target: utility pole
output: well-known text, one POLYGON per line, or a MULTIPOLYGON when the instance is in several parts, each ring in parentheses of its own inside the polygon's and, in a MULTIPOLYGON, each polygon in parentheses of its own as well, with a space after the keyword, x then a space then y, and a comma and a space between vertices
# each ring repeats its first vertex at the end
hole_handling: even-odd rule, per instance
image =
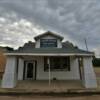
POLYGON ((88 51, 87 39, 85 38, 84 37, 86 49, 88 51))

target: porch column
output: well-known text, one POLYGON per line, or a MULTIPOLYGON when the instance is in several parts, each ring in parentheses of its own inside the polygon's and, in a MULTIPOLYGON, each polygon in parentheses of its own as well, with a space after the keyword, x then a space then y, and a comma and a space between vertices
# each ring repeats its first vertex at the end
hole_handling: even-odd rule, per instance
POLYGON ((96 77, 93 69, 92 62, 92 57, 84 57, 83 60, 83 75, 84 73, 83 78, 83 83, 86 88, 96 88, 97 86, 96 77))
POLYGON ((16 65, 17 61, 17 60, 15 56, 7 56, 7 60, 5 70, 3 77, 2 84, 2 88, 12 88, 16 86, 17 78, 16 68, 17 64, 16 65))
POLYGON ((50 58, 48 56, 48 61, 49 73, 49 86, 51 83, 51 75, 50 64, 50 58))
POLYGON ((18 80, 23 80, 23 76, 24 66, 24 62, 22 58, 19 58, 18 63, 18 80))

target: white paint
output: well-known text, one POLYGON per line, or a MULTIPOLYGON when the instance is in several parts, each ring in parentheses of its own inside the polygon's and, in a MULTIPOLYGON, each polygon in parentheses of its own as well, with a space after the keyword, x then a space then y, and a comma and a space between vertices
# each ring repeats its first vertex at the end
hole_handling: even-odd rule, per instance
MULTIPOLYGON (((50 77, 51 79, 56 78, 59 80, 71 80, 71 79, 75 80, 79 80, 80 78, 79 72, 78 61, 76 57, 70 57, 70 62, 71 60, 70 65, 71 65, 70 68, 71 66, 71 71, 60 71, 56 72, 58 71, 52 72, 50 70, 50 77)), ((42 57, 37 56, 39 57, 35 56, 37 57, 30 56, 24 56, 24 58, 23 56, 24 60, 36 60, 37 62, 37 75, 36 79, 39 80, 49 80, 49 72, 44 72, 44 58, 42 57)), ((19 76, 22 77, 24 76, 22 74, 19 74, 23 76, 19 76)))
MULTIPOLYGON (((77 58, 73 57, 70 58, 71 64, 70 68, 71 66, 71 71, 60 71, 56 72, 58 71, 52 72, 50 73, 50 77, 51 79, 55 78, 59 80, 73 80, 71 79, 75 80, 79 80, 80 79, 79 72, 78 64, 77 60, 78 62, 77 58)), ((48 80, 48 72, 44 72, 44 64, 43 57, 39 57, 37 61, 37 80, 48 80)))
MULTIPOLYGON (((79 80, 80 78, 79 69, 78 62, 78 58, 74 56, 72 57, 71 55, 70 59, 71 63, 70 61, 70 69, 72 70, 68 71, 54 71, 56 72, 51 71, 50 74, 50 79, 51 81, 54 77, 55 78, 59 80, 79 80)), ((48 80, 49 78, 49 74, 48 72, 44 72, 44 58, 40 56, 23 56, 23 59, 20 58, 19 60, 18 73, 18 80, 22 80, 23 78, 23 74, 24 60, 33 60, 37 61, 37 72, 36 79, 39 80, 48 80)), ((16 58, 13 56, 7 56, 7 60, 6 69, 3 77, 2 86, 4 88, 13 88, 16 84, 17 81, 16 80, 17 75, 16 72, 16 58)), ((83 71, 84 69, 84 77, 83 82, 86 88, 95 88, 97 86, 95 74, 93 70, 92 63, 92 57, 83 57, 84 66, 83 71)))
POLYGON ((51 75, 50 64, 50 58, 48 56, 48 61, 49 73, 48 72, 49 76, 49 86, 51 83, 51 75))
POLYGON ((40 39, 38 39, 35 43, 35 48, 40 48, 40 39))
POLYGON ((62 48, 62 43, 60 39, 57 39, 57 44, 58 48, 62 48))
MULTIPOLYGON (((83 82, 86 88, 93 88, 97 87, 96 79, 95 74, 93 70, 92 63, 92 56, 95 55, 91 53, 91 54, 72 53, 5 53, 5 55, 9 55, 7 57, 7 62, 5 71, 2 82, 2 87, 5 88, 14 88, 12 87, 16 86, 17 79, 16 66, 17 65, 16 62, 16 57, 14 56, 23 56, 23 60, 22 58, 19 58, 18 71, 18 80, 23 80, 24 64, 24 60, 33 60, 37 61, 37 67, 36 65, 37 70, 36 74, 37 72, 36 79, 39 80, 49 80, 49 84, 51 79, 56 78, 58 80, 79 80, 80 78, 79 70, 78 59, 77 57, 80 56, 84 57, 83 58, 84 66, 83 71, 84 73, 83 82), (44 57, 42 56, 60 56, 58 57, 65 56, 70 56, 70 69, 72 70, 68 71, 50 71, 50 67, 49 70, 49 72, 44 72, 44 57)), ((57 48, 62 48, 62 44, 61 40, 51 35, 46 35, 48 36, 41 37, 41 39, 57 39, 57 48)), ((40 48, 40 40, 39 38, 36 42, 35 48, 40 48)))
POLYGON ((24 66, 24 62, 22 58, 19 58, 18 63, 18 80, 23 80, 23 74, 24 66))
POLYGON ((83 83, 86 88, 96 88, 97 86, 96 77, 93 69, 92 62, 92 57, 84 57, 83 60, 84 68, 83 66, 84 76, 83 83))
POLYGON ((76 79, 80 79, 80 75, 79 68, 78 58, 74 57, 71 57, 71 61, 72 73, 71 74, 76 77, 78 78, 76 79))
MULTIPOLYGON (((57 39, 57 48, 62 48, 62 44, 61 40, 51 35, 46 35, 48 36, 41 37, 41 39, 57 39)), ((40 40, 39 38, 36 42, 35 48, 40 48, 40 40)))
POLYGON ((7 61, 4 74, 2 82, 2 88, 12 88, 16 86, 17 79, 16 68, 16 64, 17 66, 16 61, 16 57, 12 56, 7 56, 7 61))
POLYGON ((16 55, 23 56, 93 56, 95 54, 88 54, 74 53, 5 53, 5 55, 11 55, 18 56, 16 55))

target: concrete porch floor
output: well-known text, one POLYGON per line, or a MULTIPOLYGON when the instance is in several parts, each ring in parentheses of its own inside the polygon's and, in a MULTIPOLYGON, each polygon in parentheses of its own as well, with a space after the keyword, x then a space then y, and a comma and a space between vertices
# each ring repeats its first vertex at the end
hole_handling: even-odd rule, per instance
POLYGON ((52 90, 59 91, 65 91, 69 89, 84 89, 84 88, 81 81, 79 80, 70 80, 66 81, 62 80, 57 80, 51 81, 51 83, 49 86, 49 82, 47 80, 43 80, 39 81, 39 80, 34 81, 26 80, 28 81, 24 80, 22 81, 18 81, 17 86, 14 88, 21 89, 31 90, 35 90, 39 91, 37 90, 42 91, 54 91, 52 90))

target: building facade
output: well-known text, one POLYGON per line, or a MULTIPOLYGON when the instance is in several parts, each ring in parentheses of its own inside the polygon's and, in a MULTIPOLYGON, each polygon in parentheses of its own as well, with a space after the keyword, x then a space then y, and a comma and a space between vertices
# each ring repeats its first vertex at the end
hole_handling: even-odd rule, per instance
POLYGON ((35 42, 33 43, 34 42, 30 42, 26 43, 23 47, 21 47, 17 50, 15 50, 11 52, 6 52, 5 55, 7 56, 7 60, 6 67, 2 82, 2 87, 5 88, 11 88, 15 87, 19 79, 20 80, 35 80, 33 81, 40 80, 49 80, 49 82, 52 80, 81 80, 83 85, 87 88, 96 88, 97 86, 96 78, 95 75, 92 64, 92 59, 93 53, 91 52, 85 51, 73 46, 73 44, 67 41, 68 42, 62 42, 63 38, 63 37, 54 33, 48 31, 48 32, 42 34, 35 37, 34 36, 35 42))

